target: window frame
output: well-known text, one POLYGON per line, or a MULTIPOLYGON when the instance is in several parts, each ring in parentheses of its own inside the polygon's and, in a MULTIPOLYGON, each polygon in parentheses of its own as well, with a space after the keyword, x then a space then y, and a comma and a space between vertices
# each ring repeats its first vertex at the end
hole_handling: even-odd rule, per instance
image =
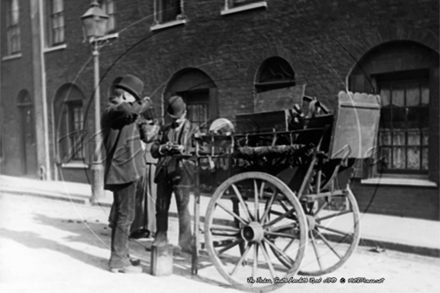
POLYGON ((159 26, 167 24, 172 24, 176 25, 178 24, 185 23, 186 16, 185 15, 184 4, 185 4, 184 0, 156 0, 154 2, 154 26, 159 26), (175 19, 164 20, 164 12, 163 8, 164 4, 165 1, 177 1, 179 2, 178 9, 180 13, 176 12, 175 17, 175 19))
POLYGON ((255 88, 258 93, 278 89, 295 86, 296 84, 295 73, 292 67, 288 61, 283 58, 276 56, 267 59, 262 63, 259 69, 255 84, 255 88), (269 66, 273 68, 278 69, 277 67, 283 68, 281 67, 286 66, 283 71, 277 71, 267 80, 262 80, 263 76, 268 72, 274 72, 274 70, 269 70, 269 66), (291 74, 291 78, 283 78, 277 79, 274 77, 278 74, 282 75, 280 76, 291 74))
POLYGON ((67 140, 65 144, 61 144, 60 155, 63 162, 67 156, 70 162, 75 162, 84 161, 86 158, 86 154, 84 145, 80 142, 76 141, 77 138, 71 136, 79 134, 78 138, 81 140, 82 128, 84 121, 83 104, 82 100, 69 100, 64 102, 63 103, 62 108, 61 119, 63 119, 64 129, 61 130, 61 135, 67 140), (75 121, 75 111, 78 111, 80 117, 79 121, 75 121), (78 145, 80 149, 76 150, 76 145, 78 145))
POLYGON ((107 24, 107 29, 106 34, 112 33, 116 31, 116 18, 115 5, 115 1, 113 0, 100 0, 99 2, 102 10, 109 16, 107 24))
POLYGON ((6 3, 6 32, 7 54, 10 56, 19 54, 21 51, 21 42, 20 19, 20 8, 18 0, 7 0, 6 3), (14 17, 14 11, 17 14, 14 17), (13 19, 16 18, 16 21, 13 19), (12 6, 16 6, 15 8, 12 6))
POLYGON ((47 34, 46 39, 46 47, 54 47, 61 46, 65 43, 66 39, 65 34, 64 6, 64 0, 46 0, 46 30, 47 34), (56 28, 54 25, 55 21, 57 24, 56 28), (54 11, 56 7, 59 10, 54 11))
MULTIPOLYGON (((419 169, 392 169, 384 170, 385 159, 382 154, 381 145, 381 134, 383 127, 383 123, 384 116, 383 111, 384 109, 382 105, 381 110, 381 119, 378 131, 377 141, 378 143, 378 150, 373 158, 363 161, 363 167, 360 166, 364 173, 362 183, 376 182, 377 179, 391 178, 393 180, 400 180, 403 178, 418 180, 427 180, 431 171, 429 163, 430 151, 429 142, 432 141, 432 136, 430 123, 428 120, 428 127, 424 130, 428 137, 428 144, 424 145, 420 141, 420 153, 424 147, 426 149, 428 158, 428 164, 427 169, 423 170, 419 169)), ((380 95, 381 86, 391 84, 400 85, 410 83, 419 83, 419 86, 423 85, 429 90, 428 97, 428 115, 430 115, 429 107, 432 103, 431 99, 432 95, 430 85, 431 76, 430 75, 429 69, 422 69, 418 70, 413 70, 397 72, 383 72, 371 75, 371 81, 375 92, 380 95)), ((407 138, 405 134, 405 143, 402 147, 406 150, 408 146, 407 143, 407 138)), ((403 131, 408 131, 407 126, 403 131)), ((400 184, 405 185, 402 180, 400 184)), ((421 160, 419 164, 423 164, 421 160)), ((383 99, 381 103, 383 104, 383 99)))
POLYGON ((405 127, 397 128, 393 127, 396 121, 391 118, 391 123, 389 128, 385 128, 384 121, 382 118, 382 123, 379 127, 379 147, 382 159, 384 154, 382 152, 384 148, 389 149, 391 154, 391 158, 389 158, 391 167, 394 165, 394 152, 400 149, 404 149, 404 159, 405 168, 394 168, 381 170, 381 174, 428 174, 430 168, 423 169, 423 152, 427 152, 426 164, 428 164, 429 158, 429 121, 424 129, 419 118, 417 122, 419 127, 413 129, 409 125, 409 118, 411 110, 419 110, 417 114, 421 116, 423 112, 429 117, 429 80, 424 79, 409 80, 399 81, 377 82, 378 91, 382 90, 384 87, 392 93, 397 88, 403 88, 403 107, 398 107, 393 105, 389 107, 381 109, 381 116, 387 117, 384 112, 385 110, 389 110, 391 117, 399 109, 404 110, 404 119, 405 127), (419 104, 414 106, 408 105, 408 98, 407 93, 411 85, 416 85, 419 92, 419 104), (412 148, 419 150, 419 160, 418 162, 419 168, 413 169, 409 167, 409 158, 408 151, 412 148), (428 104, 425 106, 421 104, 423 88, 428 89, 428 104), (381 134, 385 132, 390 132, 390 140, 388 144, 381 144, 381 134), (419 137, 418 144, 410 144, 410 132, 417 132, 419 137), (396 144, 394 136, 399 134, 403 134, 403 144, 396 144), (425 135, 427 138, 427 143, 423 143, 425 135))

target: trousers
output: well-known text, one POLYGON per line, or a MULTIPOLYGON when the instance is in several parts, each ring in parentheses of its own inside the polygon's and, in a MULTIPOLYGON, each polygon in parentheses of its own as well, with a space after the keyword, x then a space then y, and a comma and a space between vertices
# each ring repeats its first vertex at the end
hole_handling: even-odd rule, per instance
POLYGON ((110 218, 110 226, 112 227, 111 242, 111 254, 109 262, 109 268, 119 268, 131 265, 129 258, 129 239, 130 227, 134 219, 135 213, 135 197, 137 181, 128 183, 120 185, 113 190, 114 201, 113 202, 112 209, 113 213, 110 218))
POLYGON ((168 241, 167 233, 168 229, 168 217, 172 194, 174 193, 178 210, 179 226, 179 245, 182 250, 191 251, 192 239, 191 217, 188 208, 190 197, 190 193, 193 187, 192 181, 188 175, 183 172, 178 180, 177 180, 171 176, 164 175, 157 178, 157 191, 156 214, 156 230, 155 245, 162 245, 168 241))
POLYGON ((154 177, 156 168, 155 164, 147 163, 143 176, 138 182, 136 193, 136 198, 135 217, 133 222, 131 226, 131 231, 135 231, 141 229, 147 229, 152 233, 156 233, 156 210, 157 188, 156 183, 154 183, 154 177))

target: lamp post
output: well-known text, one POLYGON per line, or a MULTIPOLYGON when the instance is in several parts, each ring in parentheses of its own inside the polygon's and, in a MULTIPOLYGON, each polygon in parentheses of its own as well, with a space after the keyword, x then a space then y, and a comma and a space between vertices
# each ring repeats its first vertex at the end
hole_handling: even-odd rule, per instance
POLYGON ((104 168, 102 160, 101 148, 102 138, 100 122, 100 107, 99 66, 99 49, 101 48, 100 39, 106 34, 108 17, 100 8, 97 1, 93 0, 90 5, 89 9, 82 15, 81 19, 83 24, 84 34, 85 37, 92 46, 93 51, 92 52, 94 63, 94 104, 95 108, 94 119, 95 117, 94 130, 95 151, 93 157, 91 169, 92 173, 92 192, 91 203, 94 204, 104 197, 104 168))

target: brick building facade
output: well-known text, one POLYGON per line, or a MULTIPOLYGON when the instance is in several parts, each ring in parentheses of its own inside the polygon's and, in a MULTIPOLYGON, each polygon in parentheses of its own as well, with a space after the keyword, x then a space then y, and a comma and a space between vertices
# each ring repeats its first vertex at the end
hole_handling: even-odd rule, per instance
MULTIPOLYGON (((339 90, 361 91, 386 96, 382 116, 394 118, 381 121, 381 145, 388 158, 382 167, 360 164, 361 170, 351 184, 362 211, 439 220, 439 79, 438 75, 439 53, 439 2, 435 0, 377 0, 373 1, 345 0, 326 1, 308 0, 295 1, 269 0, 264 1, 240 0, 207 1, 169 0, 139 1, 101 0, 101 5, 110 16, 109 34, 117 33, 118 37, 100 50, 101 106, 105 106, 108 85, 118 76, 129 73, 140 76, 145 82, 144 95, 151 96, 159 113, 163 113, 163 101, 175 91, 183 95, 191 110, 191 118, 203 126, 219 116, 234 120, 235 114, 255 112, 255 99, 261 94, 291 86, 306 85, 306 95, 318 97, 332 107, 339 90)), ((1 0, 1 174, 38 177, 45 179, 88 182, 92 144, 75 149, 82 130, 93 133, 93 66, 90 47, 84 40, 80 17, 87 9, 90 1, 44 0, 33 1, 1 0)))

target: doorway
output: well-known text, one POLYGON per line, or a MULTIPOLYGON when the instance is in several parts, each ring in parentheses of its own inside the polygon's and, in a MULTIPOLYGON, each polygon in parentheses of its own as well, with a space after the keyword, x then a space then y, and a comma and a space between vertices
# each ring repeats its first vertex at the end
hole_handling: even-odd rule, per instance
POLYGON ((19 110, 20 118, 21 145, 22 169, 22 174, 27 177, 37 177, 37 152, 36 148, 35 125, 35 118, 34 107, 32 99, 27 91, 22 91, 19 96, 17 105, 19 110))

